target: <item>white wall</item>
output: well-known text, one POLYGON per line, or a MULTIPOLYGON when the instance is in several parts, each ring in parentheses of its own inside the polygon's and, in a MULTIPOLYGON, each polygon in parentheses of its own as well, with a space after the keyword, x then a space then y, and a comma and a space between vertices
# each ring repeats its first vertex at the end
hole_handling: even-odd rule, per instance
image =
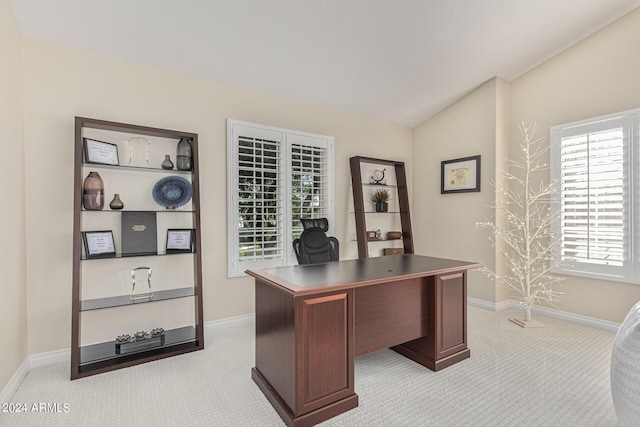
POLYGON ((24 39, 25 127, 27 198, 26 202, 29 321, 28 337, 30 354, 66 348, 70 346, 72 209, 73 191, 73 117, 81 116, 198 133, 200 146, 204 316, 206 321, 252 313, 254 305, 253 282, 250 278, 226 279, 226 122, 228 118, 335 136, 335 224, 330 225, 332 232, 341 242, 341 251, 345 256, 356 253, 355 244, 349 242, 346 233, 354 220, 348 205, 350 189, 349 156, 361 155, 405 161, 411 171, 411 129, 363 117, 212 82, 202 79, 44 42, 24 39))
POLYGON ((2 243, 0 247, 0 271, 2 275, 0 282, 0 323, 2 327, 3 343, 0 347, 0 391, 3 389, 27 355, 26 263, 25 242, 25 206, 23 112, 22 73, 22 38, 9 0, 0 0, 0 130, 3 162, 0 168, 0 182, 2 182, 3 217, 2 243))

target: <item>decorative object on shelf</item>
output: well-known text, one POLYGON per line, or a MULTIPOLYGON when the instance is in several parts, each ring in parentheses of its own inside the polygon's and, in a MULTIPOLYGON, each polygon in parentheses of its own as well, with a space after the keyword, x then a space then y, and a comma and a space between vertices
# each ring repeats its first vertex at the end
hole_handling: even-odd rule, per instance
POLYGON ((156 212, 138 211, 124 211, 121 215, 122 256, 157 255, 157 225, 156 212))
POLYGON ((377 169, 372 172, 369 182, 370 184, 381 185, 386 185, 385 173, 386 169, 382 169, 382 170, 377 169))
POLYGON ((377 229, 376 232, 376 236, 377 240, 382 240, 382 233, 380 229, 377 229))
POLYGON ((115 338, 116 346, 116 354, 125 354, 137 352, 164 345, 165 343, 165 332, 163 328, 155 328, 149 332, 143 331, 139 331, 132 335, 130 334, 123 334, 115 338))
MULTIPOLYGON (((198 172, 198 134, 84 117, 75 117, 73 152, 73 212, 69 213, 73 218, 72 272, 72 282, 70 354, 70 376, 73 380, 202 349, 205 341, 203 308, 202 259, 197 247, 200 240, 198 172), (173 175, 184 177, 191 183, 181 194, 188 193, 187 204, 181 208, 189 212, 167 211, 152 201, 152 189, 159 179, 173 175), (166 231, 170 228, 193 228, 193 252, 182 255, 165 256, 166 231), (97 171, 103 181, 104 211, 85 211, 84 181, 90 171, 97 171), (175 171, 177 144, 185 136, 191 146, 191 172, 175 171), (126 326, 104 337, 102 333, 111 321, 114 306, 129 319, 126 326), (138 270, 134 289, 130 269, 143 265, 152 267, 154 286, 150 288, 147 270, 138 270), (121 201, 126 202, 123 210, 109 210, 110 202, 118 190, 121 201), (157 325, 169 326, 176 310, 180 311, 179 325, 166 329, 166 342, 163 346, 164 331, 157 325), (113 289, 105 294, 102 290, 107 283, 117 287, 124 276, 124 292, 113 289), (160 169, 167 153, 174 166, 172 170, 160 169), (130 335, 117 347, 114 338, 126 331, 130 335), (129 342, 141 330, 148 331, 142 340, 129 342), (102 140, 87 145, 85 138, 102 140), (182 305, 190 305, 192 309, 184 309, 182 305), (114 142, 115 146, 102 141, 114 142)), ((172 199, 166 206, 176 205, 172 199)))
POLYGON ((85 254, 87 259, 98 258, 104 258, 115 257, 116 254, 112 230, 106 231, 90 231, 82 232, 82 236, 85 249, 85 254))
POLYGON ((390 192, 386 189, 377 189, 372 195, 370 200, 375 203, 376 212, 388 212, 388 202, 390 198, 390 192))
MULTIPOLYGON (((402 230, 402 245, 406 254, 414 253, 413 235, 410 214, 408 189, 405 164, 401 161, 379 159, 361 156, 354 156, 349 159, 354 211, 358 258, 362 259, 382 255, 380 249, 384 246, 370 241, 367 235, 368 231, 380 227, 385 229, 384 238, 388 229, 402 230), (372 213, 374 205, 370 202, 373 191, 378 190, 389 190, 389 196, 393 199, 391 205, 386 208, 387 213, 372 213), (387 181, 386 186, 381 179, 379 184, 375 184, 375 180, 370 178, 374 169, 384 170, 387 181), (374 255, 370 250, 376 251, 374 255)), ((384 205, 380 205, 377 210, 385 210, 384 205)), ((380 179, 381 175, 374 178, 380 179)))
POLYGON ((165 157, 164 161, 161 164, 162 169, 171 170, 174 168, 174 163, 171 161, 170 156, 171 155, 166 154, 165 157))
POLYGON ((176 209, 186 204, 192 198, 192 185, 187 179, 177 176, 170 176, 161 179, 155 184, 152 193, 153 198, 158 204, 166 209, 176 209))
POLYGON ((129 166, 145 167, 149 167, 149 148, 151 143, 148 139, 141 137, 128 137, 129 151, 129 166))
POLYGON ((481 155, 467 157, 444 161, 441 162, 441 194, 471 192, 480 192, 480 180, 481 176, 480 171, 481 161, 481 155))
POLYGON ((151 291, 151 281, 152 269, 149 267, 137 267, 129 271, 132 279, 132 287, 130 297, 131 301, 138 300, 152 301, 153 297, 153 293, 151 291))
POLYGON ((184 137, 179 141, 177 148, 177 170, 192 171, 192 164, 193 152, 192 148, 191 143, 188 138, 184 137))
POLYGON ((376 231, 366 231, 367 235, 367 240, 372 241, 379 240, 376 231))
POLYGON ((83 142, 85 159, 86 163, 92 163, 114 165, 119 165, 118 148, 116 144, 95 140, 87 138, 83 138, 83 142))
POLYGON ((123 209, 124 205, 124 204, 120 197, 118 193, 115 193, 114 196, 109 205, 112 210, 119 210, 123 209))
POLYGON ((383 251, 383 255, 388 256, 386 255, 404 254, 404 248, 384 248, 383 251))
POLYGON ((104 207, 104 183, 98 172, 91 171, 85 179, 83 185, 83 205, 86 210, 102 210, 104 207))
POLYGON ((193 252, 193 241, 194 229, 168 229, 167 232, 166 254, 175 253, 193 252))
POLYGON ((402 232, 400 231, 390 231, 388 232, 387 233, 387 239, 390 240, 396 240, 401 238, 402 236, 402 232))

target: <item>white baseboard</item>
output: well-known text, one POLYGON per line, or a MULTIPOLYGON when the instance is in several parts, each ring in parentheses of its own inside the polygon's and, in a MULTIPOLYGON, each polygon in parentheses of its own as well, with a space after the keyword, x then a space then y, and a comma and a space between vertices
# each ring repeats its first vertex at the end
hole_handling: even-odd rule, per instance
POLYGON ((208 332, 235 325, 239 325, 254 322, 255 318, 255 313, 250 313, 248 314, 242 315, 229 318, 220 319, 208 322, 204 324, 205 334, 208 332))
POLYGON ((467 300, 468 304, 470 305, 497 312, 512 308, 511 301, 503 301, 498 303, 484 300, 470 297, 468 297, 467 300))
POLYGON ((4 403, 9 402, 16 391, 22 382, 29 372, 29 364, 28 358, 23 361, 9 381, 0 394, 0 402, 4 403))
POLYGON ((71 356, 69 347, 68 349, 64 349, 43 353, 34 354, 28 356, 29 365, 29 369, 31 369, 54 364, 59 363, 70 362, 70 358, 71 356))
MULTIPOLYGON (((37 368, 59 363, 70 363, 70 348, 35 354, 27 356, 4 388, 0 394, 0 402, 9 402, 12 397, 20 385, 31 369, 37 368)), ((204 326, 205 333, 223 328, 226 328, 235 325, 239 325, 253 322, 255 318, 255 314, 251 313, 249 314, 207 322, 204 326)))
POLYGON ((604 320, 582 315, 572 313, 540 306, 534 306, 532 310, 534 314, 539 314, 550 317, 555 318, 573 323, 579 324, 605 330, 616 333, 620 325, 619 323, 604 320))
MULTIPOLYGON (((0 402, 9 402, 11 398, 28 373, 30 369, 36 368, 58 363, 68 362, 70 358, 70 349, 63 349, 55 351, 30 355, 24 360, 0 394, 0 402)), ((533 312, 542 315, 570 322, 614 332, 618 330, 619 324, 617 323, 539 306, 533 306, 533 312)), ((205 333, 236 325, 243 325, 254 321, 255 317, 254 313, 207 322, 204 326, 205 333)), ((506 309, 519 309, 520 305, 517 301, 509 300, 497 303, 469 297, 468 304, 474 306, 493 311, 502 311, 506 309)))
MULTIPOLYGON (((604 320, 582 315, 545 307, 539 306, 533 306, 532 309, 533 314, 538 314, 558 319, 569 322, 605 330, 616 333, 620 325, 619 323, 604 320)), ((514 300, 508 300, 497 303, 475 298, 468 297, 468 304, 474 306, 493 311, 502 311, 506 309, 514 309, 518 310, 522 307, 519 302, 514 300)))

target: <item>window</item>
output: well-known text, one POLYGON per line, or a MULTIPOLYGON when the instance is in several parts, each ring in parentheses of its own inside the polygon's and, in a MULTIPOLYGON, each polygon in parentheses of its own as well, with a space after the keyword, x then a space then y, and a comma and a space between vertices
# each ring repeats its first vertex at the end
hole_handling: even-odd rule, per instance
POLYGON ((621 281, 640 283, 640 263, 637 255, 640 250, 640 194, 640 149, 638 137, 640 109, 559 126, 551 127, 552 150, 551 154, 552 178, 559 183, 559 189, 553 203, 553 213, 557 219, 554 234, 559 249, 558 258, 565 267, 555 269, 556 272, 621 281))
POLYGON ((317 135, 232 120, 227 120, 228 160, 228 276, 233 277, 242 275, 246 269, 296 264, 292 241, 301 234, 300 218, 326 217, 332 225, 333 213, 333 137, 317 135))

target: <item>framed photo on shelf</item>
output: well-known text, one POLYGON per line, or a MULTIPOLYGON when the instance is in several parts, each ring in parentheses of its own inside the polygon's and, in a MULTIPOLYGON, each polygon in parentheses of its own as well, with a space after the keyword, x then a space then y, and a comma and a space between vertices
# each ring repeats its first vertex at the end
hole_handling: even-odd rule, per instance
POLYGON ((83 138, 84 147, 85 161, 89 163, 105 164, 110 165, 119 165, 118 148, 116 144, 96 140, 88 138, 83 138))
POLYGON ((175 253, 193 252, 194 234, 194 229, 168 229, 167 232, 166 254, 175 253))
POLYGON ((87 259, 115 257, 116 253, 112 230, 107 231, 88 231, 82 232, 82 236, 84 244, 86 257, 87 259))
POLYGON ((441 161, 441 194, 471 192, 480 192, 481 166, 481 155, 476 155, 457 159, 441 161))

